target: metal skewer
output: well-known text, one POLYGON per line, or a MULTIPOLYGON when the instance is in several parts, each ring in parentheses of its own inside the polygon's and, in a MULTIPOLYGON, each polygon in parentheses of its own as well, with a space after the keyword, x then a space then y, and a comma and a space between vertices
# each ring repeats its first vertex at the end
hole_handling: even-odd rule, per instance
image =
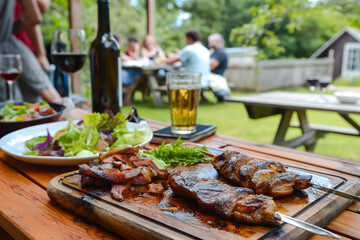
MULTIPOLYGON (((329 231, 315 225, 302 221, 297 219, 278 212, 275 213, 281 217, 281 221, 295 226, 301 228, 305 230, 313 233, 316 234, 333 238, 340 239, 341 237, 329 231)), ((215 156, 215 154, 201 150, 197 150, 199 151, 206 155, 206 156, 213 157, 215 156)))
POLYGON ((338 190, 331 188, 330 188, 320 185, 314 183, 310 183, 310 187, 311 186, 317 189, 324 191, 328 193, 332 193, 336 195, 350 199, 355 201, 359 201, 360 203, 360 197, 353 194, 348 193, 338 190))
POLYGON ((282 221, 290 224, 316 234, 333 238, 340 239, 341 237, 327 230, 312 224, 302 221, 292 217, 290 217, 284 214, 277 212, 277 213, 281 218, 282 221))

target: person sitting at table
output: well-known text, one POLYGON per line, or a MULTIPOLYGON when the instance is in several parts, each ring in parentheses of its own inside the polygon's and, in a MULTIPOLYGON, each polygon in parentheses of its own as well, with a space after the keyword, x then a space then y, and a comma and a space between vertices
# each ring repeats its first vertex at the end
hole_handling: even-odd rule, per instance
POLYGON ((200 32, 194 29, 190 29, 185 34, 187 45, 177 54, 169 53, 166 63, 172 64, 178 61, 181 61, 185 68, 185 71, 190 72, 196 72, 201 73, 201 87, 208 87, 208 83, 207 78, 210 72, 210 52, 206 47, 202 45, 201 41, 201 37, 200 32))
MULTIPOLYGON (((23 67, 22 73, 14 85, 15 91, 18 94, 15 99, 19 101, 24 101, 35 102, 39 94, 46 102, 52 102, 61 103, 62 100, 59 94, 53 86, 49 78, 43 70, 35 56, 24 43, 14 38, 12 34, 17 32, 23 29, 27 29, 39 23, 32 15, 26 12, 34 8, 35 1, 23 1, 24 5, 24 17, 19 18, 15 23, 13 20, 14 18, 15 0, 0 1, 0 22, 2 27, 0 29, 0 53, 5 54, 20 54, 21 56, 23 67)), ((0 88, 5 86, 0 84, 0 88)))
POLYGON ((215 34, 211 34, 208 38, 208 42, 209 48, 210 48, 214 50, 210 57, 210 68, 212 73, 218 74, 223 76, 226 69, 227 69, 228 63, 228 57, 225 51, 224 50, 224 39, 221 34, 217 33, 213 33, 215 34))
POLYGON ((210 49, 211 47, 214 51, 210 57, 210 65, 211 73, 208 78, 210 88, 213 90, 214 94, 217 98, 218 102, 223 102, 225 97, 230 95, 230 88, 229 88, 226 80, 223 76, 228 64, 228 57, 224 49, 224 40, 221 34, 217 33, 213 33, 208 38, 208 44, 210 49))
POLYGON ((134 36, 130 36, 128 39, 128 48, 125 52, 126 55, 130 57, 129 61, 130 60, 136 60, 139 56, 140 45, 137 38, 134 36))
MULTIPOLYGON (((144 38, 143 42, 143 46, 141 52, 141 56, 150 60, 155 64, 163 64, 166 62, 166 58, 165 54, 161 48, 156 42, 153 36, 152 35, 148 35, 144 38)), ((159 69, 156 73, 156 75, 157 79, 161 81, 165 79, 166 70, 164 69, 159 69)), ((148 88, 148 85, 146 79, 145 80, 141 85, 141 89, 144 95, 142 96, 146 96, 146 92, 148 88)), ((142 101, 146 101, 146 98, 144 97, 142 101)))
POLYGON ((144 58, 147 58, 153 61, 155 62, 153 63, 165 63, 166 61, 166 57, 163 51, 158 45, 155 41, 154 37, 152 35, 148 35, 144 38, 143 45, 141 52, 141 56, 144 58))
MULTIPOLYGON (((121 71, 121 78, 122 84, 124 88, 124 93, 123 100, 124 98, 123 104, 124 106, 133 105, 133 101, 131 101, 134 92, 141 81, 141 75, 140 71, 123 69, 121 71)), ((132 57, 126 54, 121 54, 121 59, 123 62, 128 61, 134 60, 132 57)), ((118 41, 120 48, 122 43, 121 38, 118 34, 114 34, 115 39, 118 41)), ((134 47, 134 45, 131 46, 134 47)))

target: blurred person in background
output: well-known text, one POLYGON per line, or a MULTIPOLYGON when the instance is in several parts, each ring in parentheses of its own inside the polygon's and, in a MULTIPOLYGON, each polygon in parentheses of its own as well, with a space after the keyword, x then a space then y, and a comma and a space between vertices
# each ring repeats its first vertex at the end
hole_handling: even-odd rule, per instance
MULTIPOLYGON (((167 61, 165 54, 161 48, 156 42, 153 36, 152 35, 148 35, 144 38, 141 52, 141 56, 150 60, 155 64, 163 64, 167 61)), ((147 99, 145 96, 146 96, 148 87, 148 83, 146 79, 143 79, 141 86, 141 90, 143 94, 143 98, 142 101, 146 103, 147 99)), ((159 69, 156 74, 156 76, 159 81, 163 81, 165 80, 166 70, 164 69, 159 69)))
POLYGON ((135 60, 139 57, 140 45, 137 38, 134 36, 130 36, 128 39, 128 48, 125 52, 125 54, 131 58, 130 60, 135 60))
POLYGON ((210 52, 206 47, 202 45, 201 40, 201 36, 198 30, 192 29, 187 31, 185 35, 187 44, 178 54, 174 54, 170 53, 168 54, 169 56, 166 62, 169 64, 172 64, 180 60, 184 66, 186 72, 196 72, 201 73, 201 87, 208 87, 208 83, 207 78, 210 72, 210 52))
POLYGON ((228 57, 225 51, 224 50, 224 40, 221 34, 217 33, 213 33, 215 34, 211 34, 208 38, 208 42, 209 48, 213 49, 214 50, 210 57, 210 68, 212 73, 218 74, 223 76, 226 69, 227 69, 228 63, 228 57))
POLYGON ((160 47, 155 41, 154 37, 152 35, 148 35, 144 38, 143 45, 141 52, 141 56, 144 58, 147 58, 151 60, 155 63, 159 64, 167 62, 166 61, 166 57, 163 51, 160 47))
MULTIPOLYGON (((133 105, 132 98, 134 92, 141 81, 141 74, 139 71, 135 70, 122 69, 121 72, 121 79, 124 92, 123 99, 123 105, 125 106, 129 105, 133 105)), ((126 54, 121 54, 121 58, 122 62, 124 62, 134 60, 132 57, 126 54)), ((120 48, 122 44, 121 37, 121 36, 117 34, 113 34, 115 38, 118 42, 120 48)))
POLYGON ((213 49, 213 52, 210 57, 210 65, 211 73, 208 77, 209 85, 213 92, 219 102, 224 102, 224 98, 230 95, 230 89, 225 78, 223 77, 224 73, 227 68, 228 64, 228 57, 224 49, 224 40, 221 34, 217 33, 213 33, 208 38, 208 42, 209 48, 213 49))
MULTIPOLYGON (((26 45, 11 35, 22 30, 28 30, 40 22, 42 18, 39 10, 36 10, 38 7, 34 1, 22 1, 24 9, 21 17, 16 21, 14 23, 15 0, 0 0, 0 54, 20 54, 21 56, 23 66, 23 70, 21 75, 14 85, 15 93, 15 100, 20 101, 24 101, 35 102, 40 95, 45 101, 52 102, 61 103, 62 100, 59 94, 55 89, 46 73, 45 73, 36 57, 26 45)), ((5 81, 1 81, 0 88, 4 88, 7 85, 4 85, 5 81)))
POLYGON ((21 18, 25 17, 24 15, 24 6, 31 9, 25 12, 25 14, 31 15, 27 18, 30 18, 35 22, 25 29, 21 29, 17 32, 13 33, 15 37, 25 43, 34 54, 45 72, 50 73, 50 65, 47 57, 41 29, 40 23, 42 19, 41 13, 42 15, 50 5, 51 1, 49 0, 38 0, 34 1, 34 4, 29 5, 27 0, 26 1, 22 0, 16 0, 15 9, 14 21, 17 22, 21 18), (36 24, 34 23, 39 22, 36 24))

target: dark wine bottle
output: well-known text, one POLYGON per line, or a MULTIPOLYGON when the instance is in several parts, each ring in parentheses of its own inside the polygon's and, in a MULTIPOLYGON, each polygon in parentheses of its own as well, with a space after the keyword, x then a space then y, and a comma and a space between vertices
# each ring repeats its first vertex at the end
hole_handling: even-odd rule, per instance
POLYGON ((111 33, 110 30, 109 5, 109 0, 98 0, 98 30, 97 35, 90 48, 90 55, 91 82, 92 94, 92 106, 93 112, 98 112, 102 113, 105 111, 110 111, 114 114, 121 111, 120 108, 122 93, 121 88, 122 84, 120 79, 121 65, 120 52, 118 43, 111 33))

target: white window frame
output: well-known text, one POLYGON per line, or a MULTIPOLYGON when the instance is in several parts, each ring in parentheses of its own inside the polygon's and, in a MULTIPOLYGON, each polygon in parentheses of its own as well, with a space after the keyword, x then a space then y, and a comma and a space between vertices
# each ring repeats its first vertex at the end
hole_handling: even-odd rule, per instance
POLYGON ((346 43, 344 46, 342 63, 341 76, 345 78, 351 79, 358 78, 360 77, 360 43, 356 43, 352 42, 354 43, 346 43), (351 67, 355 67, 355 69, 350 69, 350 66, 351 64, 351 67))

